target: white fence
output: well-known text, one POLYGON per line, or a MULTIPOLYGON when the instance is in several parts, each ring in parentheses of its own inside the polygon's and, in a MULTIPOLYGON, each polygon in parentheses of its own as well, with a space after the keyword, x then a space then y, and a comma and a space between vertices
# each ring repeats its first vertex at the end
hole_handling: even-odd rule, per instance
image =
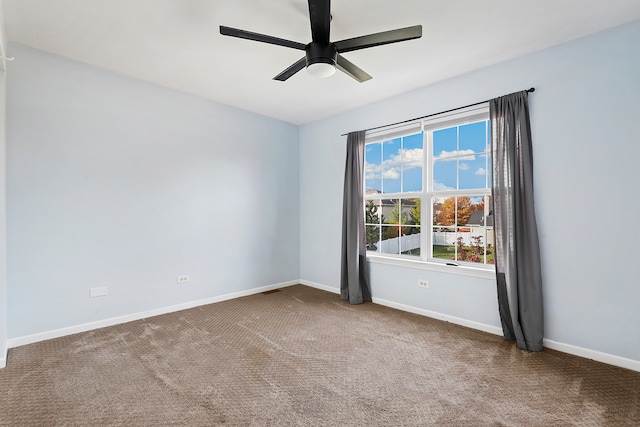
POLYGON ((411 234, 413 235, 408 235, 389 239, 378 242, 376 245, 379 251, 383 253, 393 253, 397 254, 408 251, 413 249, 420 248, 420 234, 411 234))
MULTIPOLYGON (((494 241, 493 230, 487 230, 486 240, 483 232, 476 232, 472 231, 459 233, 453 232, 433 232, 433 245, 456 245, 458 237, 462 237, 463 245, 468 246, 476 243, 473 238, 478 236, 482 238, 481 243, 483 244, 487 241, 491 243, 494 241)), ((478 231, 484 231, 483 229, 478 231)))
MULTIPOLYGON (((420 248, 420 234, 413 234, 389 239, 378 242, 376 246, 381 253, 393 253, 397 254, 415 249, 420 248)), ((458 237, 462 237, 463 245, 470 246, 475 243, 473 238, 477 236, 482 237, 481 243, 485 243, 485 238, 484 233, 464 232, 460 233, 452 232, 433 232, 433 245, 456 246, 458 237)), ((487 237, 489 242, 493 242, 493 230, 487 230, 487 237)))

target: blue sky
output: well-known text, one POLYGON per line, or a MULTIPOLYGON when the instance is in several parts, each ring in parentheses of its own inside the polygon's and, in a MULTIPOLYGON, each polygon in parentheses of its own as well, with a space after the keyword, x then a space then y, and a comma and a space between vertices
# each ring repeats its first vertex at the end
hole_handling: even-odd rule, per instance
MULTIPOLYGON (((487 122, 483 121, 439 130, 433 132, 433 166, 434 190, 485 188, 488 179, 490 184, 490 172, 487 173, 489 163, 485 153, 489 144, 487 122)), ((377 189, 387 193, 417 191, 422 191, 423 155, 423 134, 419 133, 401 138, 397 138, 381 143, 367 144, 365 154, 365 186, 367 190, 377 189)))

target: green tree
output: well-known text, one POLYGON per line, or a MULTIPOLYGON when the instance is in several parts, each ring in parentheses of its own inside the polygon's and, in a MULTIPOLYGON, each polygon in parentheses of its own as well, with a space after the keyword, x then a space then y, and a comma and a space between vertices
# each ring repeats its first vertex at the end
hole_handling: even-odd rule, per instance
POLYGON ((385 222, 388 224, 407 224, 409 219, 407 213, 402 211, 401 206, 401 202, 399 201, 395 203, 395 204, 393 209, 389 213, 387 217, 385 222))
POLYGON ((399 200, 394 206, 387 216, 383 218, 383 223, 386 224, 398 225, 399 226, 388 227, 384 227, 383 234, 383 240, 389 239, 403 235, 416 234, 420 232, 420 228, 415 226, 420 226, 420 216, 421 214, 420 199, 405 199, 404 209, 403 206, 403 202, 399 200), (409 208, 407 207, 413 204, 413 206, 409 208))
POLYGON ((401 212, 400 201, 399 201, 394 204, 393 208, 386 216, 382 216, 382 224, 394 225, 392 226, 386 226, 382 227, 382 240, 387 240, 393 238, 399 237, 399 228, 397 225, 401 224, 403 220, 403 216, 401 212))
POLYGON ((411 199, 415 204, 413 208, 410 209, 409 214, 409 224, 414 225, 420 225, 421 223, 421 199, 417 198, 415 199, 411 199))
POLYGON ((380 220, 379 216, 377 212, 377 207, 373 201, 369 200, 366 204, 365 209, 365 223, 367 224, 365 228, 367 250, 377 250, 377 246, 376 244, 379 240, 379 228, 380 220))

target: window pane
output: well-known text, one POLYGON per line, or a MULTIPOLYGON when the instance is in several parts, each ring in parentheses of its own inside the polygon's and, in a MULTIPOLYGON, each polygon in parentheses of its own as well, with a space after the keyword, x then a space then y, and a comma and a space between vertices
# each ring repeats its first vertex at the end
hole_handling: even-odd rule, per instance
POLYGON ((456 241, 456 260, 460 261, 484 264, 494 264, 494 259, 493 248, 491 244, 485 245, 489 229, 469 227, 461 227, 458 233, 458 237, 456 241))
POLYGON ((437 237, 437 240, 435 240, 432 248, 433 252, 433 258, 443 259, 450 260, 455 260, 455 246, 452 244, 443 243, 439 243, 440 241, 444 242, 445 238, 444 232, 434 232, 434 237, 437 237))
POLYGON ((455 204, 456 202, 455 197, 444 198, 440 197, 441 198, 433 198, 433 226, 442 226, 446 227, 455 225, 455 204))
POLYGON ((400 224, 400 199, 382 199, 381 202, 381 222, 387 224, 400 224))
POLYGON ((408 198, 404 199, 384 199, 381 201, 382 205, 382 223, 389 224, 414 225, 420 225, 420 202, 419 198, 408 198))
POLYGON ((404 192, 417 191, 422 191, 423 150, 423 133, 411 135, 403 138, 402 159, 402 166, 403 180, 402 191, 404 192))
POLYGON ((381 226, 377 225, 366 225, 366 245, 368 251, 379 251, 378 245, 379 246, 381 226))
MULTIPOLYGON (((469 224, 472 218, 479 221, 483 218, 483 213, 486 211, 485 206, 485 196, 452 196, 450 197, 439 197, 433 198, 433 221, 431 225, 444 227, 455 226, 464 226, 469 224), (480 211, 476 214, 473 214, 477 211, 480 211)), ((477 222, 478 225, 484 225, 483 223, 477 222)))
POLYGON ((458 225, 466 225, 473 214, 475 210, 475 206, 471 197, 467 196, 461 196, 456 198, 457 224, 458 225))
POLYGON ((457 188, 456 177, 456 163, 455 158, 452 159, 435 161, 433 167, 433 187, 434 191, 452 190, 457 188))
POLYGON ((401 173, 401 138, 397 138, 392 140, 384 142, 382 146, 382 154, 383 158, 382 169, 382 189, 383 193, 400 192, 401 188, 400 181, 401 173))
POLYGON ((419 226, 421 222, 421 200, 418 198, 414 198, 412 199, 404 199, 403 204, 403 209, 405 213, 405 220, 404 224, 411 225, 415 225, 419 226))
POLYGON ((378 217, 378 210, 374 200, 366 203, 365 210, 367 229, 367 249, 383 253, 420 255, 420 198, 407 198, 405 199, 383 199, 379 201, 381 215, 378 217), (374 225, 379 220, 381 225, 374 225))
POLYGON ((459 166, 459 189, 473 189, 486 188, 487 179, 486 160, 486 154, 479 154, 481 155, 465 156, 470 159, 473 158, 473 160, 468 160, 460 161, 459 166))
POLYGON ((444 158, 453 156, 457 150, 457 128, 455 127, 439 130, 433 132, 433 155, 434 159, 439 158, 444 158))
POLYGON ((470 236, 470 228, 462 227, 457 229, 456 236, 455 261, 468 261, 469 252, 470 236))
POLYGON ((459 127, 459 150, 463 153, 470 152, 481 153, 485 151, 487 143, 486 142, 486 121, 478 122, 464 125, 459 127))
POLYGON ((400 247, 400 253, 407 255, 411 255, 420 256, 420 226, 406 226, 401 228, 400 247))
POLYGON ((384 162, 399 162, 400 158, 399 153, 400 155, 401 145, 402 141, 401 138, 394 138, 396 139, 388 140, 383 142, 382 150, 382 158, 384 162))
POLYGON ((382 185, 382 179, 381 181, 382 170, 381 166, 382 162, 382 152, 380 143, 376 143, 372 144, 367 144, 365 148, 365 190, 377 190, 381 193, 382 185))
POLYGON ((381 220, 379 210, 380 200, 368 200, 365 204, 365 230, 367 250, 374 251, 378 251, 378 243, 380 240, 380 226, 381 220))
POLYGON ((403 166, 403 185, 402 192, 418 192, 422 191, 422 172, 423 170, 422 165, 417 166, 410 166, 405 163, 403 166))
MULTIPOLYGON (((412 150, 417 149, 422 150, 423 146, 423 132, 411 135, 410 135, 403 138, 403 148, 406 150, 412 150)), ((419 160, 421 161, 421 156, 419 160)), ((422 155, 422 153, 419 154, 422 155)))
POLYGON ((382 225, 382 239, 378 246, 379 252, 384 253, 395 254, 399 254, 399 246, 400 226, 392 226, 382 225))
POLYGON ((380 200, 368 200, 365 204, 365 223, 368 224, 377 225, 381 223, 380 212, 380 200))
POLYGON ((382 170, 380 167, 376 168, 372 167, 366 167, 365 172, 365 187, 366 191, 369 191, 377 193, 381 193, 382 185, 381 174, 382 176, 382 170))
POLYGON ((433 238, 432 254, 434 258, 485 264, 493 264, 493 219, 491 209, 491 196, 451 196, 434 198, 433 205, 433 224, 432 228, 433 238))
POLYGON ((374 143, 365 145, 365 161, 367 165, 374 165, 378 166, 381 164, 382 158, 381 143, 374 143))

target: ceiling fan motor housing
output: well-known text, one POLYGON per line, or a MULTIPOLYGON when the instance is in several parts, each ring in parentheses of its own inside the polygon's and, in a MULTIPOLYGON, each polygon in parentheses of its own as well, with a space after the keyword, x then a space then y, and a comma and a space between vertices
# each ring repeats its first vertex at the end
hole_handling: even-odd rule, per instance
POLYGON ((366 35, 338 41, 332 43, 330 38, 331 8, 331 0, 308 0, 312 40, 310 44, 305 44, 272 36, 220 25, 220 33, 223 35, 246 39, 305 51, 305 57, 301 58, 274 77, 274 80, 284 81, 306 67, 309 74, 318 77, 328 77, 334 74, 337 69, 360 82, 371 80, 371 76, 357 66, 346 59, 342 54, 348 52, 422 37, 422 26, 420 25, 366 35))
POLYGON ((336 65, 338 53, 336 46, 332 43, 327 44, 323 44, 315 42, 311 42, 305 46, 306 58, 306 63, 307 67, 313 64, 320 63, 326 63, 335 67, 336 65))

